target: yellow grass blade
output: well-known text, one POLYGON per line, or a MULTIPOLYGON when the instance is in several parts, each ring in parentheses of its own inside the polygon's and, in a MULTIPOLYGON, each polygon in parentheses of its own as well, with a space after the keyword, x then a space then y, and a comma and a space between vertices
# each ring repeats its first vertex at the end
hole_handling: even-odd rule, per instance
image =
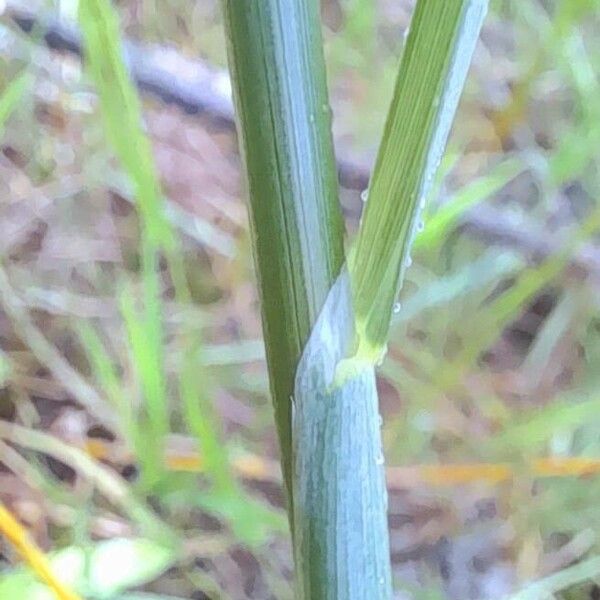
POLYGON ((53 572, 48 560, 46 556, 30 538, 25 529, 5 506, 0 502, 0 531, 18 552, 36 575, 42 581, 53 591, 58 600, 83 600, 83 598, 65 586, 53 572))

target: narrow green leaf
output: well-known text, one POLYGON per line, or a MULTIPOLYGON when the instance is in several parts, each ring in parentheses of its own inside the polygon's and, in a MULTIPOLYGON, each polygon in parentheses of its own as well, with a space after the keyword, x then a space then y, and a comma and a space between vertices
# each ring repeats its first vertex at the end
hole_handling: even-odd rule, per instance
POLYGON ((211 387, 210 377, 206 369, 198 367, 200 356, 199 348, 200 344, 199 338, 196 342, 188 342, 183 361, 182 370, 179 382, 180 395, 187 428, 196 438, 208 474, 214 483, 217 492, 226 493, 235 489, 235 482, 227 454, 227 447, 220 442, 219 435, 219 425, 209 400, 209 391, 211 387))
POLYGON ((107 135, 115 152, 134 185, 147 234, 154 245, 170 245, 171 233, 164 215, 159 182, 157 177, 150 143, 143 131, 141 105, 124 63, 117 16, 107 0, 80 0, 79 5, 79 19, 83 35, 86 62, 100 99, 107 135))
POLYGON ((154 367, 156 362, 155 353, 155 345, 146 343, 147 337, 145 327, 145 320, 140 318, 130 289, 121 293, 121 310, 126 326, 130 346, 134 361, 147 402, 148 412, 151 420, 157 428, 156 434, 165 427, 167 411, 164 401, 165 395, 164 384, 160 372, 156 371, 154 367))
POLYGON ((541 383, 542 379, 547 373, 547 368, 558 345, 564 337, 577 323, 577 317, 581 312, 582 307, 581 290, 571 289, 567 287, 548 316, 540 327, 520 369, 527 379, 529 389, 533 390, 541 383))
POLYGON ((119 379, 115 367, 112 362, 102 343, 98 334, 92 325, 86 322, 81 322, 78 328, 79 339, 84 347, 88 358, 92 367, 94 374, 112 402, 119 406, 120 388, 119 379))
POLYGON ((79 19, 83 35, 85 58, 99 96, 108 139, 127 174, 133 183, 141 217, 141 264, 144 306, 140 315, 132 297, 125 294, 121 296, 121 309, 125 320, 136 369, 142 385, 149 426, 147 430, 139 428, 143 439, 152 439, 152 444, 146 444, 148 457, 144 462, 146 469, 142 475, 150 482, 158 476, 161 463, 161 441, 169 428, 163 355, 161 284, 159 269, 159 250, 164 250, 172 269, 173 279, 179 292, 185 292, 185 283, 175 241, 165 216, 159 181, 154 162, 150 142, 143 130, 142 111, 137 93, 129 77, 125 64, 116 13, 107 0, 80 0, 79 5, 79 19))
MULTIPOLYGON (((95 329, 90 323, 82 322, 78 327, 79 338, 83 346, 95 377, 108 399, 118 411, 128 438, 135 446, 138 439, 138 425, 133 404, 122 386, 114 364, 95 329)), ((139 454, 137 448, 135 454, 139 454)))
MULTIPOLYGON (((152 323, 148 316, 154 313, 150 311, 140 313, 136 306, 131 287, 123 289, 120 295, 120 306, 127 333, 132 358, 143 394, 145 411, 137 414, 135 421, 137 434, 134 439, 138 450, 143 451, 140 457, 144 467, 142 473, 147 485, 155 484, 163 468, 163 455, 164 439, 169 430, 169 411, 166 392, 166 383, 163 369, 161 337, 157 331, 160 327, 160 312, 154 316, 156 320, 152 323), (145 445, 141 445, 145 439, 145 445)), ((150 299, 157 297, 149 294, 150 299)))
POLYGON ((400 288, 413 239, 418 228, 422 205, 441 159, 472 55, 487 8, 487 0, 418 0, 413 17, 393 97, 368 194, 368 201, 350 267, 357 324, 358 345, 357 357, 371 361, 378 361, 385 348, 394 303, 400 288))
POLYGON ((594 391, 589 390, 568 395, 546 407, 528 411, 524 414, 514 417, 509 426, 496 436, 486 445, 492 453, 500 453, 508 449, 522 456, 523 453, 532 454, 542 448, 555 435, 560 432, 570 432, 590 422, 600 410, 600 399, 594 391))

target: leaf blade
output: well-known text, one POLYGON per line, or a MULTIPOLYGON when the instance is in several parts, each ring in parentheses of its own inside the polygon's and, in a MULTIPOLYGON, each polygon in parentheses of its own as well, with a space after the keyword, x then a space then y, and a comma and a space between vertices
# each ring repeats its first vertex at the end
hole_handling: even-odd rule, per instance
POLYGON ((352 259, 350 264, 358 340, 357 356, 377 362, 385 347, 394 303, 403 279, 407 258, 416 232, 424 198, 439 165, 478 36, 487 8, 487 0, 452 0, 442 3, 432 0, 421 0, 417 4, 402 59, 394 93, 374 171, 365 213, 352 259))

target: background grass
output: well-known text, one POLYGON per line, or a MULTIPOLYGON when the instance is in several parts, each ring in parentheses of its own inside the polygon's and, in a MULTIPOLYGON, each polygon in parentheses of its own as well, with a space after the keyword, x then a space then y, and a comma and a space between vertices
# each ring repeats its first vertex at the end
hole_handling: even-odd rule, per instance
MULTIPOLYGON (((204 115, 194 117, 146 98, 140 103, 109 47, 117 43, 115 22, 101 35, 97 57, 109 57, 116 79, 99 77, 93 61, 83 71, 75 58, 52 53, 1 17, 0 28, 0 187, 0 348, 0 442, 2 498, 45 550, 58 552, 57 561, 85 556, 91 569, 108 540, 138 540, 126 549, 140 575, 103 590, 86 569, 71 584, 88 597, 123 597, 127 590, 186 598, 289 598, 291 566, 244 204, 234 138, 204 115), (175 206, 188 228, 169 227, 159 213, 175 206), (170 234, 151 236, 153 218, 170 234)), ((598 219, 600 4, 594 0, 496 0, 486 22, 440 177, 430 198, 422 234, 417 238, 386 360, 380 371, 384 440, 390 472, 390 524, 395 583, 400 598, 501 598, 521 590, 520 598, 547 597, 527 583, 547 576, 549 593, 571 598, 591 598, 600 525, 598 508, 600 328, 597 301, 597 275, 571 266, 573 255, 594 267, 598 219), (522 249, 528 244, 459 226, 470 209, 543 244, 544 257, 522 249), (457 466, 481 466, 457 483, 457 466), (489 482, 498 465, 510 471, 498 484, 489 482), (455 466, 432 476, 422 465, 455 466), (535 460, 554 457, 545 467, 535 460)), ((370 165, 381 131, 412 3, 350 0, 324 2, 325 38, 338 154, 370 165)), ((218 2, 126 1, 116 3, 119 29, 132 39, 166 45, 218 67, 226 63, 218 2)), ((19 585, 23 598, 30 598, 32 579, 17 567, 12 547, 4 543, 0 585, 19 585)), ((355 231, 360 203, 357 192, 342 190, 348 230, 355 231)), ((74 2, 44 3, 43 8, 77 18, 74 2)))

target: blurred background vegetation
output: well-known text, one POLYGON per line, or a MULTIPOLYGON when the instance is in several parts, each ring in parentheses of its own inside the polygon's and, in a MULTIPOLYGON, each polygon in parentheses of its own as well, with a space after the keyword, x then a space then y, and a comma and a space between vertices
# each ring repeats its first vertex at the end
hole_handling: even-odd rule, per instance
MULTIPOLYGON (((0 487, 0 498, 49 557, 57 575, 87 598, 291 599, 291 559, 239 160, 231 119, 223 31, 218 0, 121 0, 114 3, 131 68, 142 88, 143 131, 137 127, 137 99, 123 81, 106 76, 115 35, 98 40, 87 70, 76 54, 77 0, 0 4, 0 487), (154 226, 172 241, 155 262, 143 233, 154 226), (167 220, 148 208, 161 188, 167 220)), ((600 225, 600 0, 493 0, 442 168, 413 257, 379 381, 388 472, 391 547, 398 599, 598 598, 600 526, 600 321, 598 317, 600 253, 595 234, 600 225), (543 578, 545 588, 529 583, 543 578)), ((368 172, 375 153, 413 3, 407 0, 323 0, 324 32, 336 146, 343 176, 341 194, 350 240, 357 227, 368 172)), ((0 598, 52 598, 51 592, 21 562, 13 544, 0 543, 0 598)))

